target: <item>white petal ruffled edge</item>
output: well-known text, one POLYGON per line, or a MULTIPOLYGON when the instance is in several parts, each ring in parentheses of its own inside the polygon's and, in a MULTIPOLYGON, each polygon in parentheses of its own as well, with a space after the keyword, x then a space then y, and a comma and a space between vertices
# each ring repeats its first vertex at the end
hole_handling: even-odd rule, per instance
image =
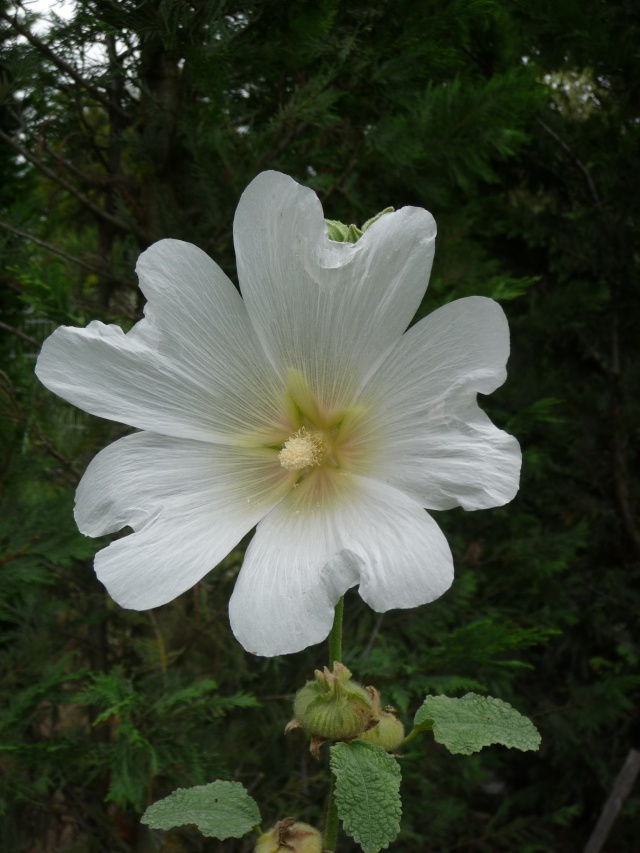
POLYGON ((238 436, 281 423, 282 386, 261 349, 239 293, 215 263, 197 247, 177 240, 162 240, 145 251, 137 263, 141 286, 148 299, 144 318, 126 335, 119 327, 94 321, 85 328, 60 327, 44 342, 35 372, 47 388, 90 414, 168 435, 222 443, 238 443, 238 436))
POLYGON ((363 392, 360 400, 371 414, 361 440, 363 458, 367 447, 376 448, 368 474, 405 492, 429 509, 447 509, 460 506, 467 510, 484 509, 502 505, 512 500, 518 490, 521 461, 520 447, 516 439, 495 426, 477 404, 477 393, 489 394, 501 385, 506 377, 505 364, 509 354, 509 333, 506 317, 498 303, 483 297, 469 297, 450 303, 435 311, 408 331, 363 392))
POLYGON ((364 478, 337 474, 333 482, 318 489, 309 488, 302 494, 294 490, 260 522, 248 550, 230 602, 229 610, 232 629, 237 638, 248 651, 265 656, 292 653, 325 639, 332 625, 335 604, 348 588, 359 584, 361 597, 376 611, 414 607, 436 599, 448 589, 453 580, 453 562, 446 539, 432 518, 412 499, 392 488, 364 478))
POLYGON ((241 289, 249 315, 264 348, 283 379, 290 368, 299 372, 318 396, 320 404, 330 408, 346 406, 402 334, 418 308, 428 282, 434 250, 436 227, 432 215, 423 209, 407 207, 386 215, 372 225, 355 245, 329 241, 321 204, 313 191, 276 172, 264 172, 252 181, 241 197, 234 221, 234 238, 241 289))
POLYGON ((95 571, 111 596, 123 607, 140 610, 156 607, 170 601, 191 587, 220 562, 239 541, 291 488, 291 475, 279 466, 274 454, 256 452, 143 432, 127 436, 101 451, 90 464, 77 490, 75 517, 80 530, 87 535, 97 536, 130 526, 135 532, 115 541, 95 556, 95 571))

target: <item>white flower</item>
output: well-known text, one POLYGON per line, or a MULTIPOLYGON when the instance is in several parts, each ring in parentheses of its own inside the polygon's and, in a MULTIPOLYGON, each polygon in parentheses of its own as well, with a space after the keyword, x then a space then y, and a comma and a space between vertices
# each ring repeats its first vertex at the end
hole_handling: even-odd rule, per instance
POLYGON ((129 526, 135 531, 97 553, 95 571, 114 599, 124 607, 147 610, 170 601, 201 579, 257 524, 230 602, 231 629, 247 650, 263 655, 295 652, 328 636, 337 599, 352 585, 376 612, 418 606, 442 596, 453 580, 452 556, 444 536, 426 509, 439 510, 460 506, 470 510, 502 505, 512 499, 518 488, 520 452, 517 440, 495 427, 477 405, 476 392, 487 394, 503 384, 509 348, 507 321, 499 304, 482 297, 463 298, 440 308, 405 332, 425 293, 433 256, 436 227, 429 212, 411 206, 380 217, 355 244, 331 242, 316 194, 280 173, 264 172, 242 194, 233 228, 242 298, 218 266, 195 246, 175 240, 161 240, 142 254, 136 267, 146 300, 145 318, 126 334, 117 326, 93 322, 85 329, 60 327, 44 344, 35 372, 48 388, 87 412, 141 429, 105 448, 90 464, 78 488, 75 515, 81 532, 96 537, 129 526))

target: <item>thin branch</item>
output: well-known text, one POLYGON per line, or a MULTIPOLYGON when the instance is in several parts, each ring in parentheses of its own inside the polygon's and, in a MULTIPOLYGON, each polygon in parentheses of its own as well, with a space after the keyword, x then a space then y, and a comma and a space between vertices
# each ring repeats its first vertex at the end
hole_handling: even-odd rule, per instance
POLYGON ((108 172, 108 165, 94 137, 97 129, 89 124, 84 113, 85 108, 82 102, 77 98, 78 92, 77 88, 59 81, 57 81, 57 88, 68 97, 70 103, 74 108, 76 119, 78 122, 87 133, 87 145, 91 147, 100 162, 108 172))
POLYGON ((590 171, 582 162, 567 143, 549 126, 539 117, 536 122, 542 127, 544 131, 556 141, 571 158, 584 176, 597 207, 602 209, 602 202, 598 193, 590 171))
POLYGON ((4 20, 26 39, 41 53, 48 58, 61 70, 70 76, 76 83, 82 87, 106 108, 118 112, 121 117, 128 119, 128 115, 119 105, 111 103, 110 99, 89 81, 85 78, 69 63, 65 61, 26 27, 18 21, 17 16, 12 17, 4 11, 0 11, 0 17, 4 20))
POLYGON ((25 147, 4 132, 0 129, 0 138, 6 142, 31 163, 44 175, 72 194, 79 202, 90 210, 97 216, 125 233, 133 231, 140 237, 144 239, 144 235, 136 225, 125 221, 109 213, 97 205, 87 196, 75 188, 70 182, 58 175, 25 147))
POLYGON ((108 171, 108 163, 105 157, 105 151, 97 144, 95 137, 95 129, 87 121, 81 104, 76 101, 74 103, 77 113, 76 118, 81 126, 87 133, 88 143, 102 166, 108 171))
MULTIPOLYGON (((597 354, 593 347, 589 347, 590 353, 610 377, 613 397, 612 413, 613 425, 612 442, 615 492, 626 530, 637 551, 640 552, 640 528, 636 521, 636 514, 633 508, 629 484, 625 432, 623 418, 624 403, 620 386, 620 356, 617 324, 616 297, 616 282, 614 277, 611 288, 613 304, 612 351, 610 364, 597 354)), ((590 172, 566 142, 542 120, 538 118, 538 123, 569 155, 583 175, 598 209, 602 211, 603 205, 590 172)))
POLYGON ((85 184, 92 187, 102 189, 114 182, 112 177, 104 175, 98 176, 92 176, 88 175, 81 170, 70 161, 53 150, 47 141, 43 142, 44 148, 48 155, 69 171, 85 184))
POLYGON ((305 121, 300 121, 286 133, 278 142, 274 141, 270 149, 266 151, 263 155, 258 158, 255 168, 259 171, 268 163, 272 162, 289 147, 292 142, 304 132, 308 125, 305 121))
POLYGON ((13 327, 1 321, 0 322, 0 330, 7 332, 14 335, 29 344, 36 347, 40 347, 40 342, 23 332, 19 329, 13 327))
MULTIPOLYGON (((611 347, 611 368, 610 372, 612 400, 612 440, 614 483, 618 502, 627 532, 637 551, 640 555, 640 529, 634 507, 629 479, 629 471, 627 449, 627 431, 625 427, 625 402, 621 379, 621 363, 618 315, 616 306, 614 301, 612 324, 611 347)), ((614 289, 616 284, 615 277, 611 285, 614 289)), ((615 289, 613 295, 615 301, 615 289)))
POLYGON ((20 237, 28 240, 48 251, 61 257, 68 261, 81 267, 88 271, 118 283, 122 283, 122 279, 107 271, 94 266, 44 241, 5 222, 0 221, 0 227, 20 237))
POLYGON ((13 553, 8 555, 0 560, 0 565, 3 565, 14 560, 15 559, 19 558, 28 552, 30 545, 35 541, 35 537, 32 537, 27 544, 26 544, 19 550, 13 553))
POLYGON ((77 482, 81 475, 81 471, 76 467, 75 463, 66 457, 49 441, 41 430, 37 428, 31 428, 29 431, 35 444, 41 446, 62 465, 68 477, 70 474, 70 482, 77 482))
POLYGON ((616 779, 596 825, 582 853, 600 853, 607 840, 611 829, 626 799, 629 795, 640 772, 640 752, 632 748, 629 751, 623 766, 616 779))
POLYGON ((17 421, 24 424, 27 433, 35 446, 42 447, 63 466, 64 472, 69 481, 77 483, 81 473, 73 461, 64 456, 48 439, 33 419, 29 418, 15 395, 12 382, 4 371, 0 371, 0 382, 3 386, 3 390, 12 406, 13 413, 12 417, 17 421))
POLYGON ((113 179, 106 175, 94 176, 87 175, 70 161, 55 151, 47 142, 43 131, 37 136, 35 131, 30 128, 26 125, 15 111, 9 109, 9 114, 16 122, 24 133, 29 135, 40 148, 44 148, 48 155, 73 174, 86 185, 104 189, 113 179))
POLYGON ((635 547, 636 551, 640 554, 640 528, 637 523, 635 513, 632 507, 632 501, 629 484, 627 462, 626 443, 621 424, 622 414, 617 404, 614 408, 614 429, 613 444, 615 489, 623 520, 626 530, 635 547))

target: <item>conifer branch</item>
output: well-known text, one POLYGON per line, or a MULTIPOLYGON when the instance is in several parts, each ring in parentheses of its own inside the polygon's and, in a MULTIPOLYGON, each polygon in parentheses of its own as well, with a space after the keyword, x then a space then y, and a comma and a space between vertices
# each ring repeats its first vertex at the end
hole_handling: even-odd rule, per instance
POLYGON ((101 188, 112 182, 112 178, 105 176, 94 176, 88 175, 76 166, 69 160, 55 151, 45 140, 44 133, 37 136, 35 131, 30 128, 26 125, 15 111, 9 109, 9 114, 16 122, 22 131, 38 144, 39 147, 45 150, 50 157, 73 174, 86 185, 101 188))
POLYGON ((61 57, 39 38, 32 33, 30 29, 19 22, 17 16, 12 17, 4 11, 0 11, 0 17, 12 27, 42 54, 52 61, 59 69, 63 71, 88 92, 92 97, 106 108, 117 112, 122 118, 128 118, 127 113, 117 104, 112 103, 108 97, 82 75, 78 72, 76 68, 61 57))
POLYGON ((133 223, 129 223, 109 213, 97 205, 87 196, 75 188, 70 182, 58 175, 29 150, 0 129, 0 138, 6 142, 31 163, 44 175, 72 194, 83 206, 87 208, 98 217, 125 233, 135 232, 138 237, 145 238, 138 226, 133 223))
POLYGON ((81 267, 94 274, 111 280, 120 283, 122 279, 105 270, 99 268, 88 263, 76 257, 29 233, 16 228, 8 223, 0 220, 0 227, 19 237, 29 240, 47 251, 57 255, 68 261, 81 267))

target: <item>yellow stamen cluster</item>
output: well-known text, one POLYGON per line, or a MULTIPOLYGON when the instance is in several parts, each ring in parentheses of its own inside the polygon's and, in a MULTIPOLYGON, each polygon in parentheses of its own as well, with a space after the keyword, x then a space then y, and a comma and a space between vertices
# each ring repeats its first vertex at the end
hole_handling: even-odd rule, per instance
POLYGON ((278 456, 281 466, 290 471, 298 471, 306 468, 320 466, 324 450, 320 437, 309 432, 306 428, 302 427, 291 435, 284 445, 278 456))

